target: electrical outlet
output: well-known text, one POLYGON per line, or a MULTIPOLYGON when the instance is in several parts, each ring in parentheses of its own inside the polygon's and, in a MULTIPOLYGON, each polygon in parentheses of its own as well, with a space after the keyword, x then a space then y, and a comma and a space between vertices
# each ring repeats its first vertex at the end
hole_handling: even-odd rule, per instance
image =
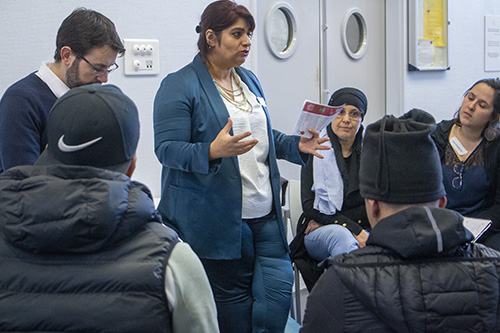
POLYGON ((124 73, 126 75, 155 75, 159 73, 159 41, 155 39, 123 39, 124 45, 126 49, 123 59, 124 73))

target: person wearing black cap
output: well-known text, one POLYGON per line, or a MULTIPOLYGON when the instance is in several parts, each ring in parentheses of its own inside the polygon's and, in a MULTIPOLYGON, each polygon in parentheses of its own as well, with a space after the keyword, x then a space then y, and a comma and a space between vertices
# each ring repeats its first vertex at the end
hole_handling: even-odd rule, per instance
POLYGON ((332 94, 328 104, 334 106, 345 105, 340 114, 335 117, 331 124, 320 133, 320 137, 328 137, 331 150, 323 152, 324 159, 319 159, 313 156, 309 158, 307 165, 301 169, 301 194, 303 214, 297 227, 297 234, 290 246, 292 258, 301 272, 309 292, 323 271, 317 264, 325 259, 343 253, 347 253, 365 245, 368 235, 365 229, 370 229, 366 214, 364 201, 359 192, 359 167, 363 129, 362 122, 367 111, 367 99, 364 93, 356 88, 347 87, 337 90, 332 94))
MULTIPOLYGON (((98 83, 106 83, 108 79, 108 74, 117 69, 116 59, 118 55, 123 55, 125 51, 123 44, 112 21, 104 15, 94 10, 83 8, 77 8, 63 21, 57 32, 54 62, 43 62, 39 69, 11 85, 5 92, 0 100, 0 173, 12 167, 20 165, 33 165, 47 144, 46 129, 49 113, 56 100, 72 88, 84 85, 98 83)), ((15 52, 25 52, 24 45, 20 43, 19 50, 11 50, 15 52)), ((32 46, 30 52, 37 53, 32 46)))
POLYGON ((187 244, 180 242, 176 233, 164 225, 154 206, 151 193, 147 187, 130 179, 135 166, 135 154, 139 138, 139 120, 136 105, 114 85, 93 84, 72 89, 54 104, 47 124, 48 146, 33 166, 20 166, 11 168, 0 175, 0 327, 1 331, 107 332, 218 332, 215 304, 209 283, 200 261, 187 244))
POLYGON ((387 116, 367 127, 363 142, 360 171, 360 192, 365 199, 368 218, 372 228, 365 247, 329 260, 327 270, 318 281, 307 301, 302 332, 498 332, 500 328, 500 253, 481 244, 471 243, 473 236, 463 225, 463 217, 457 212, 443 208, 446 204, 439 155, 431 137, 436 123, 431 115, 421 110, 414 109, 401 117, 387 116))

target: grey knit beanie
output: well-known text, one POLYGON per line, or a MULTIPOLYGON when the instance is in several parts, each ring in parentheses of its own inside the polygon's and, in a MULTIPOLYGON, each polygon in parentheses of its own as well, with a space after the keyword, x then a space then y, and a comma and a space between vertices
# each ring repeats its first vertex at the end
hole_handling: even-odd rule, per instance
POLYGON ((442 182, 442 170, 438 152, 432 139, 431 134, 435 128, 435 120, 431 114, 421 110, 413 109, 399 118, 389 114, 367 127, 363 141, 360 164, 360 192, 362 197, 389 203, 404 204, 414 204, 435 201, 446 194, 442 182))

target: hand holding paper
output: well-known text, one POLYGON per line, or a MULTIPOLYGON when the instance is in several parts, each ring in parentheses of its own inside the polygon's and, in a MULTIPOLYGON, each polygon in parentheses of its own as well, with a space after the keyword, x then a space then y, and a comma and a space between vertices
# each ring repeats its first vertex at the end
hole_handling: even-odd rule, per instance
POLYGON ((340 112, 343 109, 344 105, 340 106, 333 106, 315 103, 307 100, 305 100, 303 107, 298 120, 295 127, 293 134, 303 136, 301 137, 310 138, 314 135, 308 130, 312 128, 318 133, 330 123, 340 112))

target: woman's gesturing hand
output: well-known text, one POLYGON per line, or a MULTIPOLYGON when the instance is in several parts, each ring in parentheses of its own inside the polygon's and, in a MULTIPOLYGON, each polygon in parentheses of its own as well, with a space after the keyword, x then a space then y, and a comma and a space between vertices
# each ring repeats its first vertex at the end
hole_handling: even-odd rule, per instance
POLYGON ((301 137, 299 144, 299 151, 303 153, 311 154, 319 158, 323 159, 323 156, 316 151, 318 150, 329 150, 331 147, 321 145, 330 139, 327 137, 323 138, 319 138, 319 133, 314 129, 311 128, 307 130, 314 136, 310 138, 301 137))
POLYGON ((209 152, 209 160, 225 157, 230 157, 240 155, 245 153, 251 150, 259 141, 256 139, 243 140, 251 135, 251 132, 247 132, 236 135, 231 136, 229 133, 233 125, 231 118, 228 118, 228 121, 224 128, 221 130, 215 139, 210 145, 209 152))

